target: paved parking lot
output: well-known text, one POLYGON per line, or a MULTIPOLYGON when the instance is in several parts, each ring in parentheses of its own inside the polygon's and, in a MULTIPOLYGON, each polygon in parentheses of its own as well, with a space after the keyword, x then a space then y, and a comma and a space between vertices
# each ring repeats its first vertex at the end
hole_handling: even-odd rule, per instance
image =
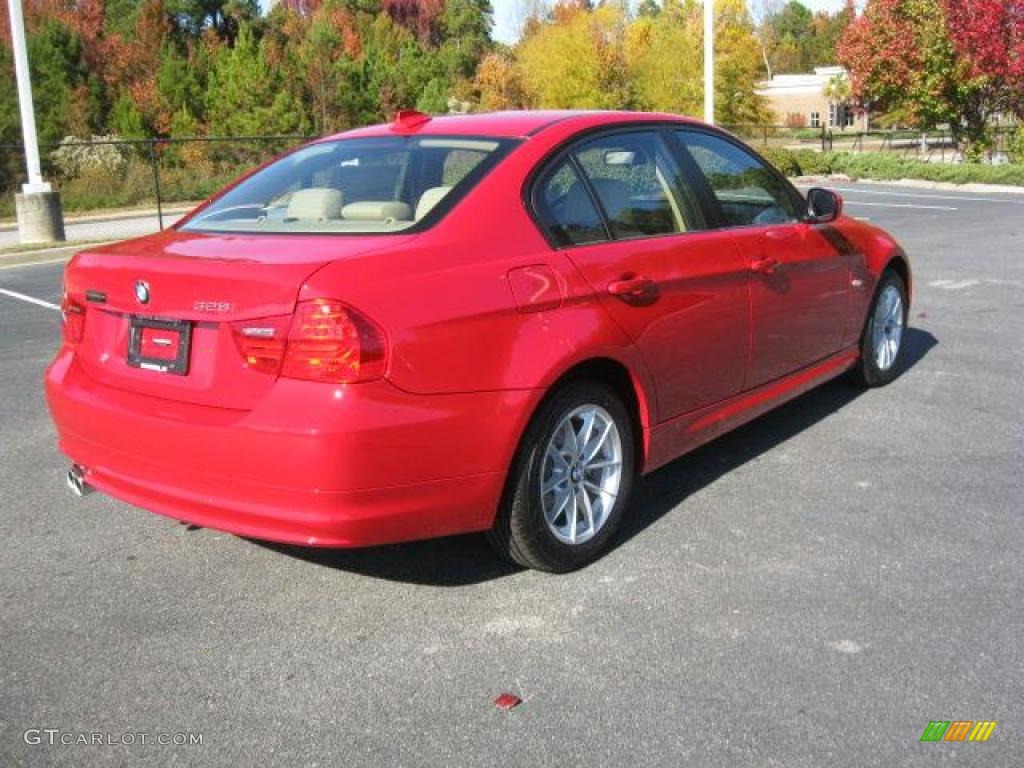
POLYGON ((272 546, 182 525, 95 494, 77 501, 68 496, 39 382, 58 341, 56 312, 11 294, 59 302, 60 263, 0 269, 0 377, 0 765, 539 765, 854 766, 1019 765, 1024 743, 1024 408, 1024 197, 843 184, 849 212, 891 229, 913 257, 916 281, 906 370, 891 387, 866 393, 831 383, 652 475, 639 485, 626 531, 613 553, 581 572, 558 578, 499 565, 478 535, 367 551, 327 552, 272 546), (201 746, 26 744, 25 730, 47 728, 73 734, 202 734, 201 746), (930 720, 997 720, 988 743, 920 743, 930 720), (505 690, 523 697, 524 704, 507 713, 490 703, 505 690))

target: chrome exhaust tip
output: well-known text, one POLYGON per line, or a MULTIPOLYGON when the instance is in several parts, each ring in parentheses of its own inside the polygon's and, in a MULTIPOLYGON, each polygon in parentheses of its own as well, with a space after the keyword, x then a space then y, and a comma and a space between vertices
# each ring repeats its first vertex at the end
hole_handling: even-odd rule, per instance
POLYGON ((91 492, 92 488, 88 484, 85 479, 85 471, 80 465, 74 464, 67 473, 66 478, 66 485, 73 495, 80 498, 91 492))

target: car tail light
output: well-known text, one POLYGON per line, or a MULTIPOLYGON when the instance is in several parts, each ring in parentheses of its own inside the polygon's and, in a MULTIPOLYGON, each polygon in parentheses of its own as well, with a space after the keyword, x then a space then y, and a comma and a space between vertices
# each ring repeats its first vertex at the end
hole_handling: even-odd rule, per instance
POLYGON ((383 330, 356 310, 336 300, 318 299, 298 303, 294 318, 278 317, 234 323, 232 327, 236 343, 247 365, 254 370, 287 378, 338 383, 352 383, 380 378, 384 373, 386 362, 386 343, 383 330))
POLYGON ((83 338, 85 322, 85 308, 69 297, 65 291, 61 304, 61 314, 63 338, 67 343, 77 343, 83 338))
POLYGON ((284 355, 291 318, 286 316, 249 321, 237 322, 232 324, 235 342, 247 366, 258 372, 274 375, 278 375, 284 355))
POLYGON ((384 374, 386 360, 386 345, 383 332, 371 321, 357 311, 338 301, 317 299, 298 304, 292 325, 281 373, 283 377, 340 383, 348 383, 379 378, 384 374))

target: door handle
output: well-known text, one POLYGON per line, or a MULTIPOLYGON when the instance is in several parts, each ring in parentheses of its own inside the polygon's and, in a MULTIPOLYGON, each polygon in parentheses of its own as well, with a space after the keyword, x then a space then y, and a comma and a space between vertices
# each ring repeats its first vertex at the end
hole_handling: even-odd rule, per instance
POLYGON ((657 289, 656 284, 653 280, 643 277, 630 277, 609 282, 607 292, 611 295, 628 302, 635 301, 655 296, 657 289))
POLYGON ((772 257, 761 257, 751 261, 749 266, 752 271, 757 273, 769 275, 775 273, 778 268, 783 265, 779 260, 772 257))

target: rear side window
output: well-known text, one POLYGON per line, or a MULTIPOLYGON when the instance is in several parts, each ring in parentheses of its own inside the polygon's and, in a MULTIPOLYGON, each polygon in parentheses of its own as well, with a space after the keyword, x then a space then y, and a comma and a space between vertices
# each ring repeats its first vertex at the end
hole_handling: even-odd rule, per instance
POLYGON ((687 193, 673 165, 662 148, 658 136, 650 132, 612 134, 595 139, 580 146, 574 153, 605 213, 614 237, 620 239, 671 234, 699 228, 696 214, 697 208, 687 193))
POLYGON ((787 223, 799 220, 800 215, 798 207, 786 184, 757 157, 727 140, 706 133, 693 131, 676 131, 679 137, 706 180, 718 204, 726 226, 757 226, 787 223))
POLYGON ((578 245, 603 241, 607 239, 602 220, 589 192, 567 156, 546 172, 539 180, 536 198, 537 212, 542 222, 559 245, 578 245))
POLYGON ((515 141, 489 138, 424 136, 343 139, 309 145, 277 160, 229 190, 181 227, 186 231, 265 233, 380 233, 399 232, 414 227, 433 212, 432 222, 472 187, 515 145, 515 141))

